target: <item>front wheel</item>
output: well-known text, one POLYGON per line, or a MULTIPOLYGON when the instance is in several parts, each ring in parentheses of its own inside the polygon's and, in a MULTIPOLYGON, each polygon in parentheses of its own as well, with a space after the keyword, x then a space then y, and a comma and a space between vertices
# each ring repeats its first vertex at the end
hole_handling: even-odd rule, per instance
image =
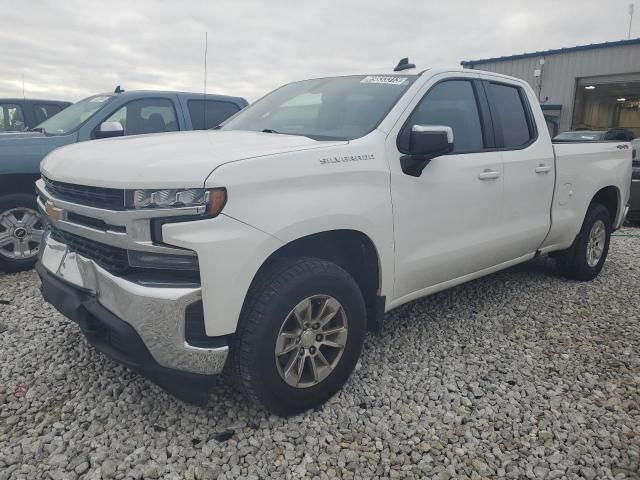
POLYGON ((14 272, 32 268, 37 259, 41 240, 44 233, 44 224, 38 212, 35 197, 27 194, 12 194, 0 198, 0 270, 14 272))
POLYGON ((606 207, 599 204, 592 204, 588 210, 581 229, 572 247, 567 250, 557 254, 556 259, 559 270, 564 275, 575 280, 586 281, 592 280, 600 273, 608 254, 610 239, 612 228, 610 215, 606 207))
POLYGON ((366 313, 362 293, 353 278, 340 266, 324 260, 306 257, 276 262, 262 272, 248 294, 231 350, 231 373, 235 381, 248 396, 277 414, 289 415, 301 412, 324 403, 342 387, 355 367, 361 351, 366 330, 366 313))

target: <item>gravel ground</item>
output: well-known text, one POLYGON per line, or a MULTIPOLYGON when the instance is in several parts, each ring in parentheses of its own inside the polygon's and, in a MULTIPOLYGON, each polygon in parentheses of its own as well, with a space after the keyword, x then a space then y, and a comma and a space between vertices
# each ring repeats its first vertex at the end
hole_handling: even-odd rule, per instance
MULTIPOLYGON (((321 409, 287 419, 270 416, 221 383, 207 408, 190 406, 173 399, 156 386, 87 347, 77 327, 41 301, 35 272, 0 276, 0 364, 0 479, 153 478, 179 479, 238 478, 472 478, 560 478, 573 479, 640 478, 640 237, 616 236, 603 274, 591 284, 568 282, 556 276, 551 260, 540 259, 405 306, 387 315, 383 336, 368 335, 361 363, 344 390, 321 409)), ((624 229, 623 234, 640 236, 640 229, 624 229)))

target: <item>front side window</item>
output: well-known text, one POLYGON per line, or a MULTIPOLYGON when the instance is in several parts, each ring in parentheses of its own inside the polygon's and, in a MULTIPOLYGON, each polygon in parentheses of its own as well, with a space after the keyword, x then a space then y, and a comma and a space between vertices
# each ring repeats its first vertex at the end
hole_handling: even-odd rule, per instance
POLYGON ((475 93, 471 81, 463 80, 450 80, 437 84, 426 93, 403 127, 398 138, 398 149, 405 152, 409 150, 409 142, 411 129, 415 125, 449 126, 453 129, 454 153, 477 151, 484 149, 482 127, 475 93))
POLYGON ((231 102, 208 100, 189 100, 188 103, 189 114, 191 118, 193 129, 198 130, 210 129, 215 127, 231 116, 241 110, 237 105, 231 102))
POLYGON ((245 109, 221 126, 221 130, 243 130, 305 136, 318 140, 351 140, 364 136, 376 128, 417 77, 409 75, 359 75, 308 80, 289 84, 274 91, 245 109))
POLYGON ((172 102, 167 99, 158 99, 150 98, 131 101, 111 115, 106 121, 109 122, 117 122, 121 124, 125 135, 132 135, 178 131, 178 125, 175 110, 172 102))
POLYGON ((523 98, 523 94, 518 87, 494 83, 488 83, 487 88, 487 92, 494 121, 502 133, 504 148, 516 148, 521 147, 534 138, 534 133, 529 121, 523 98))
POLYGON ((9 132, 14 132, 23 131, 26 125, 25 124, 22 108, 16 104, 0 104, 0 131, 9 132))
POLYGON ((60 112, 60 113, 49 118, 36 127, 40 129, 47 135, 64 135, 72 132, 76 130, 112 100, 112 96, 108 95, 98 95, 83 100, 68 107, 60 112))

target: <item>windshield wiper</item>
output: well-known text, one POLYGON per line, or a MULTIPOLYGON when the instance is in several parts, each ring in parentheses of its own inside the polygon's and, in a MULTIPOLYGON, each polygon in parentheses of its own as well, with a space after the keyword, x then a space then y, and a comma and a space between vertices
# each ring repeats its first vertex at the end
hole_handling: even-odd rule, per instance
POLYGON ((271 129, 264 129, 260 131, 264 133, 269 133, 285 135, 298 136, 305 137, 313 140, 322 141, 326 141, 347 140, 341 137, 326 136, 320 135, 298 133, 288 132, 287 133, 281 132, 271 129))
POLYGON ((44 128, 42 127, 33 127, 27 130, 30 132, 35 132, 44 133, 44 128))

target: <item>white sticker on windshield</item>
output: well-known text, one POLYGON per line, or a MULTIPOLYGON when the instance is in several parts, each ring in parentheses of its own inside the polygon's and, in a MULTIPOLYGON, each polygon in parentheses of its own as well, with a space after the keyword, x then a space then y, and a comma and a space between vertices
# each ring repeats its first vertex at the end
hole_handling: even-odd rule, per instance
POLYGON ((407 81, 407 77, 391 76, 368 76, 363 78, 360 83, 388 84, 393 85, 402 85, 407 81))
POLYGON ((90 102, 94 102, 99 103, 105 102, 110 97, 106 96, 99 96, 91 99, 90 102))

